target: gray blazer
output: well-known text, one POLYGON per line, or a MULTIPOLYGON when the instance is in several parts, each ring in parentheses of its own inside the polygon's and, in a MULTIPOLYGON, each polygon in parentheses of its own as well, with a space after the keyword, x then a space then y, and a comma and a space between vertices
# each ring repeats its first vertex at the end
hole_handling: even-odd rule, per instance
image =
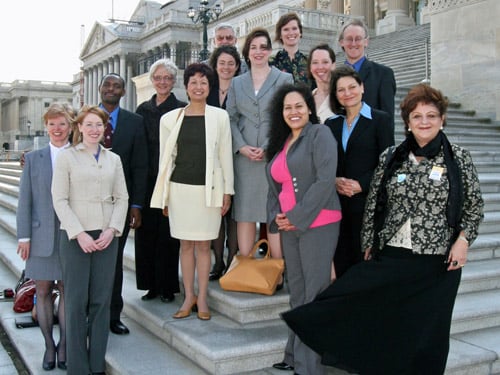
POLYGON ((53 252, 57 233, 59 226, 59 221, 54 211, 51 192, 52 172, 52 165, 50 151, 50 145, 45 148, 27 153, 25 157, 25 163, 21 177, 19 191, 19 196, 16 221, 17 221, 17 239, 30 238, 30 256, 49 257, 53 252))
MULTIPOLYGON (((305 126, 296 142, 289 148, 286 159, 288 168, 294 183, 296 204, 294 208, 286 213, 289 220, 299 231, 306 231, 316 218, 322 209, 337 210, 341 208, 335 185, 337 162, 337 148, 336 141, 326 125, 309 123, 305 126)), ((267 208, 267 221, 271 232, 277 232, 276 215, 281 212, 279 200, 279 194, 281 190, 281 184, 275 182, 270 173, 271 167, 278 154, 266 165, 266 173, 270 187, 268 195, 267 208)))
POLYGON ((276 88, 286 83, 293 84, 293 75, 280 71, 273 66, 269 75, 256 96, 250 71, 242 75, 233 78, 231 84, 227 99, 226 109, 230 117, 232 139, 233 141, 233 152, 237 153, 240 148, 246 145, 267 149, 268 133, 270 126, 270 119, 268 107, 275 92, 276 88))

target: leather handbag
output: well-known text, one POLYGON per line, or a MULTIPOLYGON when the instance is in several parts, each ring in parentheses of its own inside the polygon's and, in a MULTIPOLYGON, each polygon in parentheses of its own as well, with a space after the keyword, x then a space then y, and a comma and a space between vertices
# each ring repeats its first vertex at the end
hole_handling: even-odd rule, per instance
POLYGON ((18 313, 29 312, 33 310, 34 304, 34 297, 36 289, 35 288, 35 281, 31 279, 28 279, 22 283, 19 287, 15 295, 14 299, 13 310, 18 313))
POLYGON ((255 255, 258 249, 265 244, 269 249, 268 240, 262 239, 257 242, 248 256, 238 255, 234 256, 230 266, 226 272, 219 280, 220 285, 223 290, 230 291, 254 293, 268 295, 273 295, 284 271, 284 259, 271 258, 270 251, 267 251, 265 256, 261 258, 256 258, 255 255))

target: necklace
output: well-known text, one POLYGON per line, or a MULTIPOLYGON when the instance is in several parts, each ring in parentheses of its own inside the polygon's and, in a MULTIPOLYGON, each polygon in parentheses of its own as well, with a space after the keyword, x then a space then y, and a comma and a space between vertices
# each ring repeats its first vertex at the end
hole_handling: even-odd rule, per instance
POLYGON ((227 93, 229 88, 228 88, 224 90, 220 88, 219 89, 220 93, 223 95, 225 95, 227 93))

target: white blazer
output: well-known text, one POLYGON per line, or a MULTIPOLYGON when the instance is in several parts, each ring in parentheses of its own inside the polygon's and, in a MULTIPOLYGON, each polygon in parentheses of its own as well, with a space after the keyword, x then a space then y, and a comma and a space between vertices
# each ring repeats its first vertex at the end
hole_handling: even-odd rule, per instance
MULTIPOLYGON (((205 113, 206 153, 206 164, 205 187, 206 203, 207 207, 222 207, 224 193, 234 195, 233 178, 232 140, 228 113, 223 109, 206 105, 205 113)), ((184 108, 179 108, 168 112, 160 118, 160 153, 158 174, 150 205, 154 208, 162 209, 167 206, 170 180, 175 164, 175 160, 177 153, 177 139, 185 114, 184 108)))

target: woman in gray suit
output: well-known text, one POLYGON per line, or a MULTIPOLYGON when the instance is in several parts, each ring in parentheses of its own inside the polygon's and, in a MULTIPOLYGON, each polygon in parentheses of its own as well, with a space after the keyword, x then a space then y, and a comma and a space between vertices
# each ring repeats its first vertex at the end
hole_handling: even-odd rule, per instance
MULTIPOLYGON (((258 28, 251 31, 247 37, 242 52, 249 69, 247 73, 233 78, 227 98, 226 110, 229 114, 230 118, 234 157, 235 193, 233 204, 233 215, 237 225, 237 234, 239 251, 243 255, 249 254, 256 240, 256 223, 266 223, 266 203, 268 187, 265 175, 265 161, 264 155, 267 148, 269 129, 271 125, 268 106, 275 91, 282 85, 286 83, 294 83, 292 74, 282 72, 274 67, 270 67, 268 61, 272 51, 272 44, 270 36, 265 29, 258 28)), ((272 257, 282 258, 279 234, 268 234, 272 257)))
MULTIPOLYGON (((269 193, 267 203, 268 226, 271 233, 280 231, 288 275, 288 283, 290 294, 290 304, 292 308, 299 306, 311 301, 330 284, 331 260, 335 251, 339 230, 341 216, 339 199, 335 187, 335 180, 337 164, 336 141, 327 126, 319 125, 313 96, 309 88, 303 84, 282 86, 276 93, 272 101, 271 114, 273 128, 271 129, 267 157, 270 161, 267 166, 267 175, 269 183, 269 193)), ((321 365, 319 356, 299 340, 294 334, 290 333, 287 344, 284 361, 272 366, 279 369, 294 369, 295 373, 320 375, 325 373, 325 368, 321 365)))
POLYGON ((56 157, 61 150, 69 146, 69 139, 72 119, 74 112, 71 107, 58 103, 50 105, 43 117, 50 143, 47 147, 25 154, 24 167, 20 182, 17 215, 17 229, 18 247, 17 251, 26 263, 26 276, 35 280, 37 301, 36 306, 37 319, 45 342, 45 351, 42 364, 43 370, 51 370, 55 368, 56 358, 59 369, 66 369, 66 341, 64 311, 64 290, 58 249, 60 232, 58 220, 53 209, 51 191, 52 173, 56 157), (58 316, 60 331, 58 344, 56 345, 53 337, 54 303, 52 296, 54 287, 59 290, 58 316))
POLYGON ((66 149, 58 157, 52 183, 52 192, 54 208, 64 231, 61 236, 60 255, 63 278, 67 294, 66 309, 68 374, 105 373, 105 355, 109 330, 110 305, 118 247, 118 236, 121 236, 128 209, 128 194, 122 164, 119 156, 100 145, 108 119, 107 113, 97 106, 83 106, 74 122, 78 125, 74 129, 73 146, 66 149))

